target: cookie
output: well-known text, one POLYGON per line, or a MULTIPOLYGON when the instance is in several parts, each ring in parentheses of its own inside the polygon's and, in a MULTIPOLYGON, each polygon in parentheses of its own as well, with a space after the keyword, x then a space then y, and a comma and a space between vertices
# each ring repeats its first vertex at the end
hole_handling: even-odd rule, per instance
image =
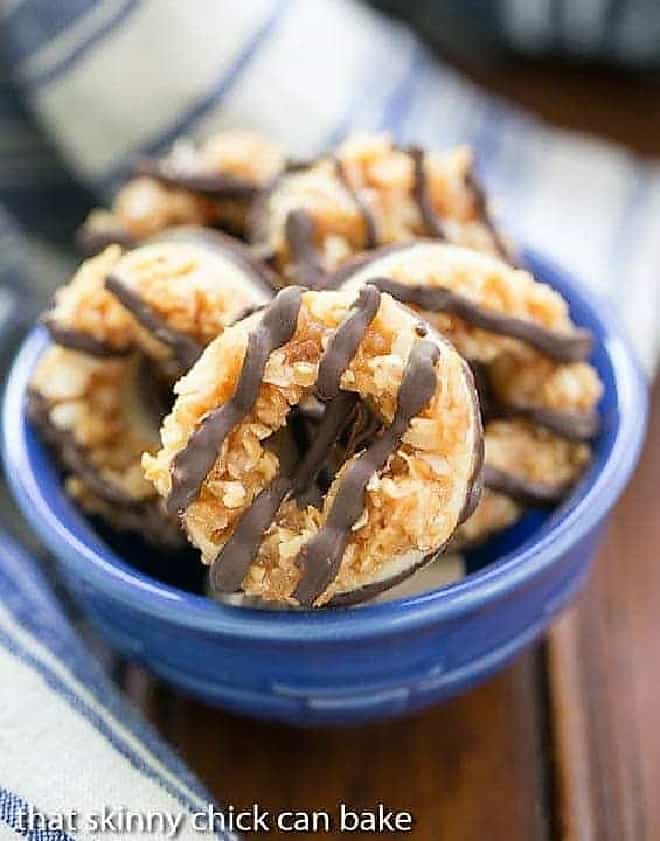
POLYGON ((28 394, 28 410, 30 418, 40 431, 67 475, 66 489, 85 512, 101 516, 117 529, 141 532, 150 543, 173 549, 185 545, 176 518, 168 517, 152 485, 145 480, 141 466, 142 453, 158 447, 158 430, 165 407, 155 392, 143 359, 137 354, 103 359, 53 345, 42 356, 31 379, 28 394))
POLYGON ((78 233, 78 245, 83 254, 93 255, 114 242, 126 247, 132 247, 170 227, 181 225, 191 225, 218 228, 240 236, 245 230, 247 210, 256 193, 267 185, 284 168, 283 154, 276 146, 258 135, 244 131, 223 131, 212 136, 198 146, 184 140, 178 141, 168 155, 161 159, 142 159, 137 166, 137 174, 120 189, 110 210, 97 209, 92 212, 78 233))
POLYGON ((265 305, 273 296, 272 277, 268 269, 252 257, 240 243, 215 231, 186 227, 170 229, 153 241, 125 253, 116 245, 85 261, 70 283, 56 292, 54 305, 44 318, 54 341, 61 345, 102 356, 122 354, 139 349, 175 378, 192 365, 203 349, 222 329, 247 312, 265 305))
POLYGON ((476 501, 475 488, 481 465, 481 429, 472 374, 453 347, 430 329, 419 335, 418 319, 389 296, 370 286, 356 294, 306 291, 294 286, 281 291, 268 308, 229 327, 207 347, 195 365, 176 385, 177 400, 161 431, 162 450, 144 458, 145 474, 165 500, 169 512, 178 514, 191 542, 199 548, 215 589, 279 603, 309 607, 360 601, 401 581, 439 553, 476 501), (323 402, 324 406, 312 444, 288 467, 273 441, 278 430, 293 426, 311 396, 323 402), (362 421, 357 437, 353 435, 358 405, 377 419, 377 427, 366 433, 362 421), (329 469, 328 455, 340 443, 346 457, 329 469), (320 496, 318 507, 306 501, 313 485, 320 496))
POLYGON ((486 463, 484 474, 485 493, 482 507, 462 529, 469 543, 512 524, 527 506, 556 504, 572 487, 591 457, 588 442, 599 433, 597 406, 603 388, 596 371, 588 362, 593 336, 572 324, 567 305, 561 295, 529 274, 492 256, 445 243, 421 240, 383 249, 357 258, 333 275, 331 286, 354 293, 367 282, 399 299, 450 340, 470 364, 474 372, 485 427, 486 463), (505 465, 493 462, 492 452, 501 452, 504 440, 512 456, 505 465), (543 464, 545 472, 532 470, 531 454, 543 464))
POLYGON ((426 152, 419 148, 403 149, 394 145, 386 135, 350 138, 333 152, 315 161, 285 171, 268 190, 258 197, 250 213, 249 234, 251 241, 273 256, 274 264, 286 283, 296 283, 312 288, 324 287, 328 275, 357 253, 380 245, 405 241, 423 235, 449 241, 511 258, 510 251, 489 215, 485 198, 474 173, 471 154, 467 148, 461 147, 445 153, 426 152))

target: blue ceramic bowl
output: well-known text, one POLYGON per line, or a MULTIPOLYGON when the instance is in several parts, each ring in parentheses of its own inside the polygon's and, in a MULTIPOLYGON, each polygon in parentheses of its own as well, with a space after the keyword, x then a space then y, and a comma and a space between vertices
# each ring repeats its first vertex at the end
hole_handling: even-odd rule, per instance
POLYGON ((546 261, 532 255, 527 260, 537 276, 558 289, 569 300, 574 321, 593 330, 596 340, 593 360, 606 387, 601 407, 603 426, 589 470, 570 498, 554 513, 532 514, 468 559, 470 573, 463 581, 436 591, 383 604, 317 612, 273 612, 219 605, 149 575, 139 568, 130 543, 119 552, 109 546, 64 495, 54 462, 25 417, 25 393, 30 373, 49 340, 40 327, 29 334, 10 374, 4 408, 4 454, 7 472, 21 510, 58 561, 64 578, 80 605, 107 640, 127 656, 141 660, 169 682, 205 700, 242 713, 300 724, 353 722, 409 712, 463 691, 496 670, 537 637, 583 583, 609 512, 622 491, 636 463, 644 435, 647 406, 646 385, 609 310, 546 261))

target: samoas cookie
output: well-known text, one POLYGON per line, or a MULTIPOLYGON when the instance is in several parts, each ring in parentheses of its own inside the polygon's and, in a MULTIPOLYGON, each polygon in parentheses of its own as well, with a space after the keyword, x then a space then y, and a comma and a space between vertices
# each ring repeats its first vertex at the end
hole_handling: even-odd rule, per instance
POLYGON ((249 312, 267 304, 274 294, 272 274, 237 241, 214 231, 189 227, 168 230, 153 241, 125 253, 116 244, 85 261, 71 281, 56 293, 53 306, 43 319, 55 343, 101 357, 120 355, 139 349, 175 378, 191 366, 208 343, 229 324, 249 312))
POLYGON ((121 187, 110 210, 95 209, 78 232, 78 245, 83 254, 92 255, 115 243, 127 247, 132 247, 170 227, 189 225, 218 228, 238 236, 244 234, 248 209, 256 194, 270 183, 284 167, 284 157, 278 147, 256 134, 244 131, 224 131, 214 135, 198 146, 187 140, 178 141, 169 154, 163 159, 141 159, 136 168, 136 174, 121 187))
POLYGON ((357 253, 386 244, 405 241, 422 236, 453 242, 511 259, 509 246, 493 224, 484 195, 475 175, 470 150, 463 146, 444 153, 426 151, 418 147, 399 148, 385 135, 350 138, 331 153, 316 160, 289 167, 256 199, 250 212, 249 237, 262 253, 269 253, 284 283, 297 283, 310 288, 323 288, 329 274, 357 253))
POLYGON ((368 282, 410 307, 456 346, 475 374, 485 428, 484 506, 461 530, 465 542, 473 543, 514 522, 527 505, 555 505, 572 488, 590 459, 589 440, 599 432, 597 405, 603 389, 596 371, 587 361, 591 351, 592 336, 572 323, 565 300, 555 290, 535 280, 530 273, 514 267, 493 256, 446 243, 422 240, 386 248, 358 257, 334 274, 330 286, 354 293, 368 282))
POLYGON ((267 309, 229 327, 207 347, 195 365, 176 385, 177 401, 162 427, 160 452, 144 457, 145 474, 162 496, 169 512, 178 515, 191 542, 199 548, 203 562, 211 566, 211 581, 216 592, 240 592, 272 603, 310 607, 361 601, 400 582, 441 552, 477 501, 482 451, 481 426, 472 374, 454 348, 388 295, 371 286, 353 293, 308 291, 294 286, 281 291, 267 309), (311 445, 290 465, 278 447, 277 432, 294 424, 310 397, 323 405, 311 445), (343 441, 343 459, 330 458, 338 441, 343 441), (364 425, 365 411, 375 422, 364 425))

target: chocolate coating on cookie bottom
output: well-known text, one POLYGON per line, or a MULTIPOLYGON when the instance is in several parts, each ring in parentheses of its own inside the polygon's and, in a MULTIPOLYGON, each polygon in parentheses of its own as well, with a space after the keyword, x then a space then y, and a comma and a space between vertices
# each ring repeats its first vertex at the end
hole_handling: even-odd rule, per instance
POLYGON ((246 417, 256 402, 266 364, 271 352, 289 341, 295 331, 303 293, 301 287, 289 287, 281 291, 265 311, 262 320, 249 336, 243 364, 234 395, 228 402, 205 416, 186 444, 173 459, 171 474, 171 490, 166 503, 167 510, 171 513, 184 510, 198 496, 201 485, 213 466, 225 438, 234 427, 246 417))
POLYGON ((148 176, 170 187, 181 188, 213 198, 222 199, 251 199, 260 189, 258 184, 227 173, 220 173, 186 170, 182 168, 178 168, 170 162, 147 159, 142 159, 136 166, 136 174, 148 176))
POLYGON ((447 547, 448 541, 436 550, 430 553, 408 568, 386 579, 365 585, 355 590, 338 593, 327 603, 326 607, 335 608, 350 607, 372 599, 405 581, 432 562, 440 557, 447 547))
POLYGON ((524 505, 535 506, 543 506, 554 505, 564 497, 572 485, 563 483, 553 485, 549 483, 532 481, 503 471, 490 465, 486 464, 483 471, 483 479, 485 487, 503 494, 524 505))
POLYGON ((95 228, 83 224, 77 231, 75 235, 76 250, 84 257, 92 257, 111 245, 116 244, 124 248, 129 249, 137 246, 138 240, 118 225, 109 224, 106 228, 101 227, 95 228))
POLYGON ((458 525, 462 524, 473 514, 481 500, 484 485, 483 478, 483 471, 485 455, 485 445, 481 417, 478 389, 473 371, 467 362, 463 359, 463 367, 474 397, 472 405, 473 421, 479 433, 475 441, 473 468, 471 480, 463 508, 458 519, 458 525))

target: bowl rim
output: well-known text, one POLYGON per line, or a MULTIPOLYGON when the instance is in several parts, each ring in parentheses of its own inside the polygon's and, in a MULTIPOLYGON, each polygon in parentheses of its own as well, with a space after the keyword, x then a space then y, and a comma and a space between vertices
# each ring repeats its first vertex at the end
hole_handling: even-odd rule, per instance
POLYGON ((648 384, 610 305, 538 253, 528 250, 524 252, 538 278, 552 285, 557 281, 570 288, 571 296, 602 327, 604 349, 613 373, 614 390, 619 406, 619 425, 601 469, 589 484, 577 486, 565 513, 539 535, 485 567, 448 586, 385 603, 324 611, 271 611, 219 604, 211 599, 182 591, 135 569, 109 548, 106 558, 82 541, 54 514, 30 465, 29 444, 25 434, 24 399, 30 372, 49 340, 42 326, 33 328, 24 340, 8 376, 2 410, 2 455, 8 481, 20 508, 45 545, 85 581, 93 583, 103 593, 122 602, 136 610, 178 626, 231 637, 299 644, 361 639, 413 630, 423 624, 453 620, 469 611, 474 611, 514 590, 550 566, 597 525, 613 506, 635 468, 644 438, 648 408, 648 384))

